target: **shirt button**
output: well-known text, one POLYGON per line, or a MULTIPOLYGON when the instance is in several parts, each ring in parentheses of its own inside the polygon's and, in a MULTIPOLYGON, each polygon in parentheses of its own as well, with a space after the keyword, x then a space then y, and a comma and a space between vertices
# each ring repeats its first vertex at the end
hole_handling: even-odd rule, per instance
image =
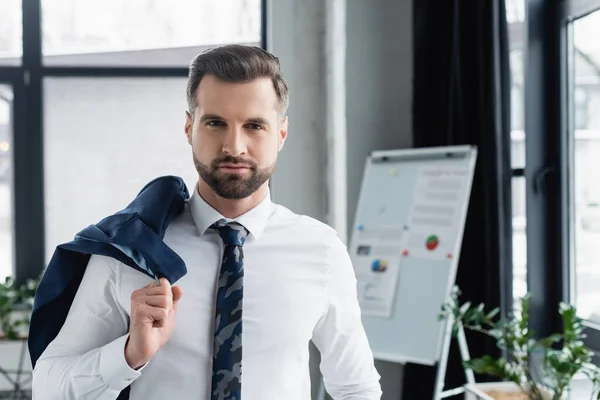
POLYGON ((125 381, 127 382, 131 382, 132 380, 132 378, 126 378, 125 381))

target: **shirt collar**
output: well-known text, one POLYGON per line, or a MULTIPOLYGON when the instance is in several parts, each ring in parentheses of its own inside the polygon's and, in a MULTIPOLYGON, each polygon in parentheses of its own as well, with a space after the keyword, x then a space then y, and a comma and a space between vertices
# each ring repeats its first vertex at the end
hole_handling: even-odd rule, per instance
POLYGON ((245 227, 256 241, 263 233, 270 216, 272 205, 269 189, 266 195, 258 205, 244 214, 234 219, 226 218, 206 202, 200 195, 198 191, 198 185, 196 184, 194 191, 189 200, 190 210, 198 231, 202 235, 216 222, 223 219, 230 221, 236 221, 245 227))

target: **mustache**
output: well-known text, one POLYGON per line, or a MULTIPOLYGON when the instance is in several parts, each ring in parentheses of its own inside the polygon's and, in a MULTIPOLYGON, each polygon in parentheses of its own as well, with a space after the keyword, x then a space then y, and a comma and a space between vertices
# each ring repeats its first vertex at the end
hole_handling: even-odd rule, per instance
POLYGON ((217 169, 221 164, 233 164, 243 166, 253 170, 257 168, 257 163, 252 160, 248 160, 240 157, 228 156, 225 156, 214 159, 211 164, 213 169, 217 169))

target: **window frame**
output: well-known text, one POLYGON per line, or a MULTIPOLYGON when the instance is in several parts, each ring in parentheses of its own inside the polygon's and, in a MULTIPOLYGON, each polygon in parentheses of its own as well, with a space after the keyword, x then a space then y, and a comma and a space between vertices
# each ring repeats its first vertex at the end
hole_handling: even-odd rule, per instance
MULTIPOLYGON (((45 267, 44 165, 43 154, 44 147, 43 116, 43 82, 45 77, 187 77, 189 68, 140 66, 122 67, 100 66, 43 66, 42 43, 41 0, 22 0, 23 47, 21 64, 16 66, 8 65, 0 65, 0 82, 12 85, 14 97, 13 164, 12 188, 13 192, 13 246, 14 250, 13 275, 17 283, 24 283, 27 279, 38 277, 45 267)), ((261 0, 261 47, 267 50, 267 17, 267 0, 261 0)))
POLYGON ((526 157, 525 168, 513 170, 513 177, 523 176, 525 180, 526 202, 527 272, 527 290, 531 298, 530 326, 539 338, 561 330, 561 323, 557 310, 558 303, 567 300, 570 279, 565 273, 569 255, 569 237, 565 229, 569 223, 569 203, 564 189, 569 183, 566 166, 568 154, 565 131, 567 113, 563 106, 566 102, 567 77, 565 63, 567 59, 566 34, 562 21, 564 13, 563 3, 540 0, 526 0, 524 77, 525 131, 525 149, 526 157))

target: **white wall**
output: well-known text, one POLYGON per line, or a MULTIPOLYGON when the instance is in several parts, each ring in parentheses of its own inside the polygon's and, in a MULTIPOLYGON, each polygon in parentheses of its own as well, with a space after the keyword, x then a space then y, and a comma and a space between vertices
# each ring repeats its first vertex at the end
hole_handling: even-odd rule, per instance
POLYGON ((277 169, 272 181, 272 193, 274 201, 284 204, 299 213, 310 215, 321 220, 325 219, 326 211, 325 185, 326 181, 325 165, 326 161, 325 132, 325 97, 324 64, 322 54, 324 43, 324 0, 274 0, 269 3, 271 25, 270 29, 269 48, 280 60, 283 72, 289 86, 291 103, 288 114, 289 120, 288 138, 279 158, 277 169))

